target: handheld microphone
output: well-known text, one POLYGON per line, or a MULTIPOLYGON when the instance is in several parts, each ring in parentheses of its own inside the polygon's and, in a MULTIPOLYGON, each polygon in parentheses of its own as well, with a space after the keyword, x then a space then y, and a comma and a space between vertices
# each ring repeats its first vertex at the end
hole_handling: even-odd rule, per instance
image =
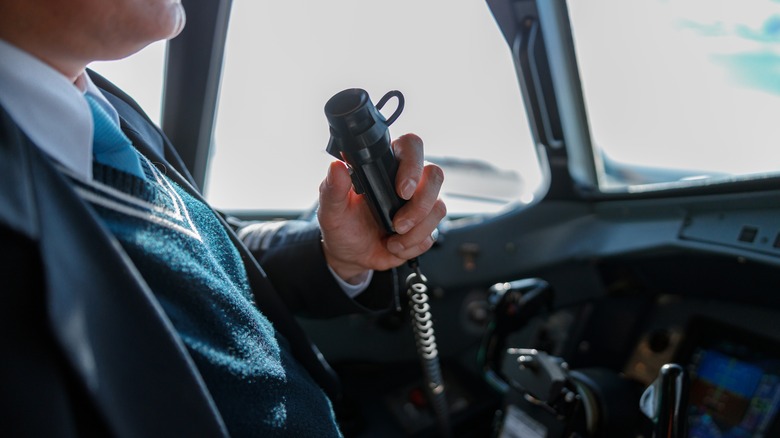
MULTIPOLYGON (((392 223, 393 216, 407 202, 399 197, 395 189, 395 183, 398 165, 392 150, 388 128, 397 118, 403 109, 404 99, 400 91, 390 91, 382 97, 375 108, 366 91, 361 89, 347 89, 336 94, 325 104, 325 113, 329 123, 331 136, 326 151, 348 165, 355 192, 366 197, 373 215, 389 234, 395 233, 392 223), (387 119, 378 111, 393 97, 398 98, 398 105, 394 113, 387 119)), ((407 279, 407 288, 417 348, 422 362, 428 396, 437 420, 442 436, 450 436, 449 410, 433 327, 428 296, 427 280, 421 273, 417 257, 406 262, 413 271, 407 279)))
POLYGON ((342 91, 333 96, 325 105, 325 114, 329 124, 331 137, 327 146, 327 152, 348 165, 355 192, 366 197, 373 215, 389 234, 395 233, 392 223, 393 215, 407 202, 399 197, 395 188, 395 183, 398 165, 393 152, 388 128, 397 118, 403 110, 404 98, 400 91, 394 90, 385 94, 375 107, 365 89, 352 88, 342 91), (398 98, 398 105, 394 113, 387 119, 378 111, 393 97, 398 98))

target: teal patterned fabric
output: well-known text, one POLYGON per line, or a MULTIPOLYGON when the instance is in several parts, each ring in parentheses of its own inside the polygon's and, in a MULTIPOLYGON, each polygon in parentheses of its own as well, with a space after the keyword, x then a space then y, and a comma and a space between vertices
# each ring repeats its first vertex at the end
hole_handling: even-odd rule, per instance
POLYGON ((210 208, 193 198, 163 175, 146 158, 141 158, 147 177, 142 179, 99 163, 93 166, 94 182, 74 181, 77 190, 94 208, 119 241, 158 299, 189 351, 233 436, 341 436, 329 399, 301 365, 291 355, 287 342, 254 304, 243 263, 225 231, 210 208))

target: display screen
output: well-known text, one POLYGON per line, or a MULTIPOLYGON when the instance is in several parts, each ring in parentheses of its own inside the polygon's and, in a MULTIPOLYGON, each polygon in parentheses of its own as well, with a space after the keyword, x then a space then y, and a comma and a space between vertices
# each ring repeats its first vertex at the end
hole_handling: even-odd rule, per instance
POLYGON ((713 342, 707 342, 692 349, 689 365, 691 388, 689 402, 689 434, 691 438, 702 437, 759 437, 772 436, 780 402, 780 353, 777 349, 721 339, 713 342))

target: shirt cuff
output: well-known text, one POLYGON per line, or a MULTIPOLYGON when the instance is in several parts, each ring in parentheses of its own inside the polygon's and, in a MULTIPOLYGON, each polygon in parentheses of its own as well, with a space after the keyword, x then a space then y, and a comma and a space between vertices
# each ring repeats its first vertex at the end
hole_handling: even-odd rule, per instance
POLYGON ((366 290, 372 279, 374 271, 370 269, 367 274, 363 280, 358 284, 354 285, 349 283, 344 280, 328 265, 327 267, 335 279, 342 289, 349 297, 353 299, 361 293, 366 290))

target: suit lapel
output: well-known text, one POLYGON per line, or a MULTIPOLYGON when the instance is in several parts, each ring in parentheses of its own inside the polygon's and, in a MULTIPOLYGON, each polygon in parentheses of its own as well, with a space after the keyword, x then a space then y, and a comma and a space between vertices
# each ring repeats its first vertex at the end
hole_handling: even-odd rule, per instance
POLYGON ((44 298, 50 329, 63 353, 112 429, 118 433, 140 436, 213 433, 217 436, 226 434, 226 429, 199 375, 172 327, 141 277, 113 237, 73 189, 70 182, 53 164, 10 120, 4 112, 0 112, 2 123, 0 138, 3 162, 16 169, 10 185, 2 187, 3 198, 20 201, 2 214, 16 217, 7 224, 26 223, 27 234, 37 245, 45 283, 44 298))

